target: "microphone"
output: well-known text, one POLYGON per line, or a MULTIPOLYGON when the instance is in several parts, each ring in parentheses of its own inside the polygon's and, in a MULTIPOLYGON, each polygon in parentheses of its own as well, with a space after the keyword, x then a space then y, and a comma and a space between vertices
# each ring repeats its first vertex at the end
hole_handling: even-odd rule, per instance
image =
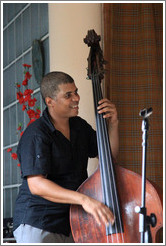
POLYGON ((153 110, 151 106, 150 108, 146 109, 146 108, 141 110, 139 114, 141 116, 145 118, 148 118, 153 112, 153 110))

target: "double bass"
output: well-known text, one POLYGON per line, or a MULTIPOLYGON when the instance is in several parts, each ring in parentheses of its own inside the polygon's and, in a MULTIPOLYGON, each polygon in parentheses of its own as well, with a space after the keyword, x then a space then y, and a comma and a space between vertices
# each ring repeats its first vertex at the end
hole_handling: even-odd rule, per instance
MULTIPOLYGON (((95 172, 86 180, 83 183, 78 189, 78 191, 106 204, 112 211, 115 217, 115 221, 113 225, 103 225, 105 224, 98 225, 93 216, 85 212, 81 205, 71 205, 70 212, 70 222, 72 234, 75 242, 78 243, 140 243, 139 220, 139 215, 135 211, 135 207, 141 205, 141 176, 116 164, 113 163, 107 128, 107 123, 105 118, 97 112, 98 101, 103 98, 101 87, 101 81, 104 77, 104 71, 103 66, 105 63, 102 51, 99 44, 100 36, 96 34, 94 30, 89 30, 84 42, 90 47, 90 51, 88 59, 88 76, 92 81, 96 122, 97 141, 98 145, 99 165, 95 172)), ((157 239, 157 234, 160 228, 162 228, 162 219, 163 215, 162 210, 162 199, 161 195, 150 181, 146 180, 146 202, 147 214, 155 214, 157 221, 156 226, 151 228, 151 232, 152 242, 155 243, 157 239)))

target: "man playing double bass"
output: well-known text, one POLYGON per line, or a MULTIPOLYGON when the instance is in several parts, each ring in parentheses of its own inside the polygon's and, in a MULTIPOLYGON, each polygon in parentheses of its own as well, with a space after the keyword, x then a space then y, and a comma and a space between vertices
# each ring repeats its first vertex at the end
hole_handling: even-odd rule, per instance
MULTIPOLYGON (((43 115, 26 129, 20 140, 17 151, 21 166, 21 172, 23 181, 15 204, 14 223, 14 233, 17 243, 70 243, 74 242, 70 231, 69 214, 70 204, 77 204, 83 207, 83 209, 94 217, 98 224, 111 222, 114 223, 114 216, 108 207, 102 203, 86 195, 80 193, 76 191, 77 189, 87 177, 87 168, 88 158, 94 158, 98 156, 96 133, 88 123, 78 116, 80 95, 73 79, 68 74, 61 72, 51 72, 44 77, 41 83, 41 93, 46 105, 43 115)), ((102 99, 98 104, 98 113, 103 115, 109 122, 109 131, 110 141, 113 159, 116 160, 118 153, 118 121, 116 107, 107 99, 102 99)))

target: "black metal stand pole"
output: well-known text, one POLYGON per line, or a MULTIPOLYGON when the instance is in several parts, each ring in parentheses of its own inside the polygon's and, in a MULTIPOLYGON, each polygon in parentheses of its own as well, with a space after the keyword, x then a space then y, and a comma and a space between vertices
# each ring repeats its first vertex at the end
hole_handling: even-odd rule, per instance
POLYGON ((148 108, 150 109, 144 109, 140 111, 140 116, 144 117, 143 118, 142 125, 142 133, 143 131, 142 140, 143 140, 142 143, 142 192, 141 207, 136 206, 135 210, 138 214, 139 212, 139 232, 141 233, 141 237, 140 239, 141 243, 152 243, 152 239, 151 235, 150 226, 151 225, 154 227, 156 224, 156 218, 154 214, 152 214, 149 216, 147 216, 147 213, 145 205, 146 195, 146 163, 147 143, 147 139, 148 135, 147 133, 149 129, 149 125, 148 118, 152 113, 152 108, 148 108))
POLYGON ((142 243, 146 242, 145 241, 146 223, 146 209, 145 205, 146 187, 146 162, 147 144, 147 132, 149 128, 148 118, 144 118, 142 122, 143 139, 142 146, 142 199, 141 210, 142 210, 140 214, 139 213, 140 224, 141 242, 142 243))

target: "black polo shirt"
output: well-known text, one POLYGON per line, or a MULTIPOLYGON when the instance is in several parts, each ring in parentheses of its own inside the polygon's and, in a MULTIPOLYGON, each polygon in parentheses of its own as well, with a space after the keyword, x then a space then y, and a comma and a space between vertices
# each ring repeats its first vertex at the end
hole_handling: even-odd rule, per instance
POLYGON ((27 180, 27 175, 37 175, 39 174, 48 175, 47 178, 67 189, 76 190, 87 177, 87 167, 88 157, 97 157, 97 146, 96 133, 86 121, 79 117, 74 117, 69 119, 70 125, 70 141, 60 132, 56 130, 50 120, 49 115, 47 107, 42 116, 29 126, 25 131, 20 140, 17 151, 18 157, 21 164, 21 172, 23 181, 15 204, 14 223, 14 230, 21 224, 28 224, 38 228, 57 233, 61 233, 65 235, 68 235, 70 231, 69 218, 69 204, 54 203, 36 195, 32 195, 28 187, 27 180))

